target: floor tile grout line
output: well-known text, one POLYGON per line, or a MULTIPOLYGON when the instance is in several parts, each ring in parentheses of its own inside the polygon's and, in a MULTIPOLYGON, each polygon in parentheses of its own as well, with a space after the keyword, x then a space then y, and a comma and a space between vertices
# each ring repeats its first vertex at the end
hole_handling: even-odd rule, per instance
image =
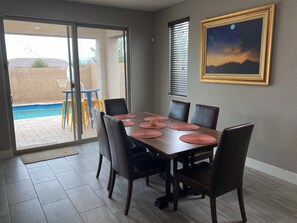
POLYGON ((26 165, 25 165, 29 175, 30 179, 36 195, 38 201, 43 214, 46 221, 47 223, 48 221, 48 220, 44 211, 42 207, 42 205, 40 201, 40 199, 37 192, 32 180, 32 178, 30 174, 26 165))
MULTIPOLYGON (((63 187, 61 183, 58 179, 55 173, 54 172, 55 177, 56 177, 59 184, 67 196, 67 198, 71 203, 77 212, 83 222, 85 222, 81 216, 80 212, 79 212, 74 204, 70 198, 67 192, 65 191, 69 190, 71 189, 67 189, 66 189, 63 187)), ((87 185, 93 190, 92 188, 83 178, 76 170, 66 158, 65 159, 67 163, 68 161, 68 163, 72 168, 72 170, 76 172, 82 179, 86 184, 87 185)), ((78 188, 83 186, 77 186, 79 187, 71 188, 72 189, 78 188)), ((52 168, 49 165, 50 169, 52 168)), ((94 193, 96 193, 95 190, 94 193)), ((66 172, 65 170, 64 172, 66 172)), ((82 185, 84 186, 86 185, 82 185)))
POLYGON ((11 223, 11 216, 10 207, 8 202, 8 198, 7 189, 6 182, 4 174, 3 162, 1 159, 1 170, 3 178, 4 186, 4 191, 6 198, 6 203, 8 210, 7 209, 8 213, 7 212, 9 220, 11 223))

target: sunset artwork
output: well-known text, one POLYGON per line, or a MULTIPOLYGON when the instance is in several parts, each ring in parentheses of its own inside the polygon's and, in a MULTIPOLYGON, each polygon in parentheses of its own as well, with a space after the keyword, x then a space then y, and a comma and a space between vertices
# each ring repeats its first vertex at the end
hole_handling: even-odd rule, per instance
POLYGON ((206 34, 206 73, 211 74, 230 74, 228 75, 237 74, 252 75, 259 74, 260 70, 260 63, 261 47, 263 23, 263 18, 257 18, 252 20, 238 22, 210 28, 207 29, 206 34))

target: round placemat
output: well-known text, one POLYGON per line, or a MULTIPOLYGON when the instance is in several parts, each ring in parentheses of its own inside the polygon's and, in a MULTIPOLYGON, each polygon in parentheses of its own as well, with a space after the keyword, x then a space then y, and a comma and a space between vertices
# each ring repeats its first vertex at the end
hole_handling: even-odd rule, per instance
POLYGON ((137 116, 133 114, 117 114, 119 115, 114 115, 113 117, 123 120, 124 119, 129 119, 134 118, 137 116))
POLYGON ((198 130, 199 128, 199 126, 193 124, 185 123, 174 123, 172 124, 168 127, 175 130, 184 131, 189 131, 198 130))
POLYGON ((165 121, 169 120, 169 118, 164 116, 149 116, 143 119, 146 121, 154 121, 152 120, 161 121, 165 121))
POLYGON ((210 144, 216 142, 216 138, 212 136, 206 135, 204 134, 194 133, 192 134, 186 134, 179 137, 181 138, 179 138, 181 141, 193 144, 202 144, 200 145, 210 144))
POLYGON ((131 121, 123 121, 124 126, 126 127, 130 127, 135 125, 135 123, 131 121))
POLYGON ((154 138, 160 137, 162 134, 163 133, 157 130, 138 130, 134 132, 129 135, 135 138, 145 139, 154 138))
POLYGON ((154 129, 166 128, 168 125, 166 123, 162 122, 158 122, 154 125, 153 125, 149 122, 144 122, 138 125, 143 128, 154 129))

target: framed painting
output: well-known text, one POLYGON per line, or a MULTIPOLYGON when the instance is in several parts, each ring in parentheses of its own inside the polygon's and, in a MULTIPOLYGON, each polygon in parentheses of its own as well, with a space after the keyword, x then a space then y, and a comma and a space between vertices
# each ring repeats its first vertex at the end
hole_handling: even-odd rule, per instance
POLYGON ((274 4, 269 5, 238 12, 201 21, 201 46, 200 81, 205 82, 233 83, 244 84, 269 85, 270 68, 272 41, 274 17, 274 4))

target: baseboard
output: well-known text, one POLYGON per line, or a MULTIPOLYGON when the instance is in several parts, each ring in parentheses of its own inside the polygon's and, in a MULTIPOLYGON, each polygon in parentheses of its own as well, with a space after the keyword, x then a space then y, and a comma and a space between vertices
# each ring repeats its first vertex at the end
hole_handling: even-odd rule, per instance
POLYGON ((294 184, 297 185, 297 174, 280 168, 274 166, 266 163, 255 160, 251 158, 247 158, 246 161, 246 166, 259 171, 286 181, 294 184))
POLYGON ((13 151, 11 150, 3 150, 5 151, 0 151, 0 159, 5 159, 13 157, 13 151))

